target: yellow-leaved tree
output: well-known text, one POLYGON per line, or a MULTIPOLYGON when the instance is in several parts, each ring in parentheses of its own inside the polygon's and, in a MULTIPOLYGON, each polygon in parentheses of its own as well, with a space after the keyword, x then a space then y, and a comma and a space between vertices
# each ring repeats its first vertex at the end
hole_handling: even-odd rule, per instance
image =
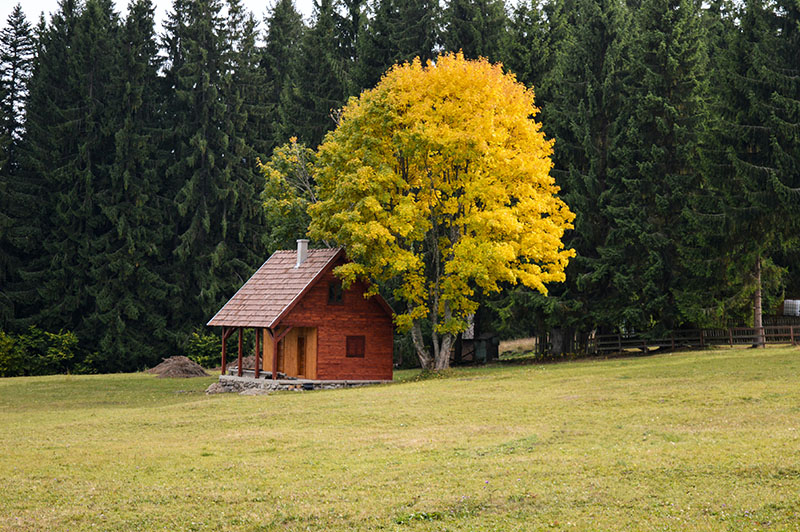
POLYGON ((535 120, 534 92, 485 60, 465 60, 461 54, 447 54, 423 66, 418 60, 391 68, 374 89, 365 91, 345 105, 337 128, 327 135, 317 154, 317 203, 310 206, 310 235, 315 239, 333 241, 344 246, 351 261, 336 271, 346 284, 362 277, 377 282, 394 281, 395 297, 405 305, 394 317, 400 330, 410 330, 423 369, 447 369, 455 336, 467 327, 467 317, 478 309, 474 290, 499 291, 502 283, 519 283, 546 294, 546 283, 564 281, 564 270, 574 251, 564 249, 561 239, 575 217, 561 199, 550 172, 552 147, 535 120), (421 320, 430 319, 433 330, 430 342, 423 338, 421 320))

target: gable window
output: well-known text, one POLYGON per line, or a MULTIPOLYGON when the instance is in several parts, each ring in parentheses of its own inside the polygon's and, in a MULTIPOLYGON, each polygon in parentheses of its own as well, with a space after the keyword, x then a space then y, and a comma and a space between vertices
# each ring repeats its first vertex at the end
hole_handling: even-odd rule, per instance
POLYGON ((346 336, 346 357, 357 358, 364 358, 365 354, 365 336, 346 336))
POLYGON ((339 305, 343 304, 343 290, 341 282, 333 282, 329 284, 328 305, 339 305))

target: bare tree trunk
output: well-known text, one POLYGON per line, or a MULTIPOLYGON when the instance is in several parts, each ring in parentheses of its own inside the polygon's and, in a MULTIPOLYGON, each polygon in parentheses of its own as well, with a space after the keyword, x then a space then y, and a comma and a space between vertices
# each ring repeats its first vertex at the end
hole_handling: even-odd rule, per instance
POLYGON ((411 331, 412 340, 420 362, 422 369, 427 370, 433 369, 433 359, 424 343, 420 324, 419 320, 414 320, 411 331))
MULTIPOLYGON (((441 336, 441 344, 438 344, 439 336, 434 328, 433 335, 433 340, 436 347, 435 352, 434 369, 438 371, 449 368, 450 364, 450 357, 451 351, 455 337, 452 333, 446 333, 441 336)), ((444 306, 444 312, 443 321, 446 325, 452 318, 452 312, 449 302, 445 299, 444 306)), ((434 319, 438 318, 438 312, 434 311, 434 319)))
POLYGON ((760 255, 757 258, 755 275, 756 287, 754 295, 754 326, 755 334, 753 347, 765 347, 765 337, 762 316, 762 294, 761 271, 761 260, 760 255))
POLYGON ((447 333, 442 335, 440 348, 439 348, 435 363, 434 369, 438 371, 441 370, 448 369, 450 365, 450 355, 455 335, 447 333))

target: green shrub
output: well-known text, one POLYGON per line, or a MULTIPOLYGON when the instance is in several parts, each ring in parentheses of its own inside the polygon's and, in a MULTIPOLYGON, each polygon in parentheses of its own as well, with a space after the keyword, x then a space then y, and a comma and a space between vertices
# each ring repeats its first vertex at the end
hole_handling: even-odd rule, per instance
POLYGON ((221 339, 219 336, 210 334, 204 335, 194 332, 186 342, 185 350, 188 358, 204 367, 209 368, 218 367, 221 363, 221 339))
POLYGON ((56 333, 44 331, 35 326, 30 326, 26 333, 19 335, 10 335, 4 332, 0 332, 0 376, 41 375, 61 373, 67 372, 74 362, 78 345, 78 340, 75 334, 69 331, 56 333))
POLYGON ((12 336, 0 331, 0 377, 22 375, 23 359, 21 351, 17 344, 16 339, 12 336))

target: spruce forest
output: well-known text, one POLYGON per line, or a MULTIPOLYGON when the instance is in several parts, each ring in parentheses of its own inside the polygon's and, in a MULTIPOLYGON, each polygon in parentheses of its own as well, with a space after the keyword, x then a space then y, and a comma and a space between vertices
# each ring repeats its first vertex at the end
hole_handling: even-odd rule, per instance
POLYGON ((552 173, 576 219, 564 242, 578 253, 567 268, 567 282, 551 286, 547 298, 521 286, 482 296, 481 323, 507 337, 531 336, 556 328, 578 333, 632 331, 658 336, 682 328, 752 324, 755 306, 770 314, 784 297, 800 300, 800 6, 794 1, 665 0, 487 0, 315 0, 314 16, 305 21, 291 0, 278 0, 262 13, 249 13, 238 0, 175 0, 163 28, 156 27, 151 0, 132 0, 123 16, 111 0, 62 0, 51 17, 28 22, 19 5, 5 22, 0 35, 0 345, 0 375, 131 371, 153 365, 169 355, 217 351, 220 339, 203 325, 275 249, 292 249, 308 228, 307 198, 276 185, 273 173, 312 189, 314 153, 347 99, 376 84, 391 65, 418 57, 425 61, 446 50, 498 63, 535 91, 544 133, 555 141, 552 173))

